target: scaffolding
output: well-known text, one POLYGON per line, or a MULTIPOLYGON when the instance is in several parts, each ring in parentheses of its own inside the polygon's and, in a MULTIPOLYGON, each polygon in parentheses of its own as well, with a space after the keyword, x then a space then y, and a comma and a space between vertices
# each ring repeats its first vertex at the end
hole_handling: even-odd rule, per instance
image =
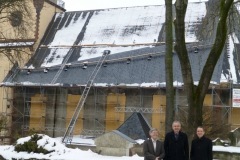
MULTIPOLYGON (((93 71, 88 80, 86 84, 80 99, 75 109, 71 119, 65 133, 63 137, 62 142, 65 142, 65 137, 66 139, 66 143, 71 143, 73 136, 74 129, 78 120, 79 114, 80 114, 86 100, 90 90, 97 75, 103 63, 106 58, 110 53, 110 51, 109 50, 105 50, 102 55, 93 71)), ((65 66, 65 65, 66 64, 62 65, 65 66)), ((82 66, 85 67, 87 66, 82 66)))
MULTIPOLYGON (((22 136, 27 136, 29 132, 34 131, 47 134, 54 137, 62 137, 67 127, 68 122, 70 122, 72 114, 80 97, 84 90, 84 86, 80 87, 70 88, 34 87, 18 86, 13 88, 14 92, 9 87, 4 87, 4 101, 6 101, 8 106, 5 112, 11 121, 11 125, 8 126, 9 132, 0 136, 6 136, 3 140, 5 144, 10 142, 10 135, 14 135, 16 132, 22 136)), ((143 113, 152 126, 159 129, 161 131, 165 131, 165 106, 166 108, 165 88, 125 88, 116 86, 106 87, 99 87, 93 86, 85 103, 82 111, 78 118, 80 123, 76 128, 74 135, 85 135, 98 136, 108 131, 109 130, 116 129, 134 112, 139 112, 143 113)), ((227 121, 227 122, 231 129, 240 126, 240 121, 232 111, 238 114, 238 108, 231 108, 231 96, 232 87, 238 87, 231 84, 232 83, 227 83, 224 87, 216 86, 209 88, 208 92, 205 98, 204 105, 208 110, 211 110, 211 117, 220 117, 222 121, 227 121)), ((186 97, 183 88, 175 88, 175 96, 176 112, 180 114, 187 111, 186 107, 187 105, 186 97)), ((164 132, 160 134, 164 136, 164 132)))
MULTIPOLYGON (((119 84, 119 85, 100 86, 94 85, 91 87, 87 85, 66 87, 62 86, 55 87, 53 86, 24 86, 21 84, 17 85, 12 88, 4 87, 4 106, 8 105, 5 110, 11 121, 11 127, 12 131, 8 132, 12 135, 16 132, 22 136, 26 136, 30 132, 35 131, 47 134, 53 137, 62 137, 68 127, 69 123, 72 122, 74 113, 77 105, 82 96, 86 98, 82 103, 80 111, 73 119, 77 121, 76 126, 72 135, 85 135, 98 136, 110 130, 116 129, 134 112, 139 112, 143 113, 152 126, 160 131, 160 136, 164 138, 165 132, 165 115, 166 107, 165 86, 146 87, 134 86, 121 86, 114 77, 116 81, 112 84, 119 84), (86 86, 89 87, 89 95, 86 97, 86 86)), ((231 93, 233 88, 240 88, 240 86, 234 86, 231 82, 215 85, 211 85, 205 98, 204 105, 207 110, 211 109, 211 117, 221 116, 220 120, 227 120, 228 125, 235 127, 239 126, 240 122, 233 113, 238 113, 238 109, 233 109, 231 102, 232 97, 231 93)), ((177 115, 188 114, 187 99, 183 86, 177 85, 175 88, 175 111, 177 115)), ((66 65, 66 60, 62 65, 58 67, 58 71, 51 83, 54 84, 66 65)), ((149 55, 158 54, 160 55, 164 52, 156 52, 142 55, 138 55, 129 58, 149 57, 149 55)), ((107 60, 117 62, 121 60, 126 60, 127 56, 119 59, 107 60)), ((68 52, 67 60, 72 53, 73 49, 68 52)), ((90 63, 95 65, 98 62, 96 61, 90 63)), ((197 47, 203 47, 207 45, 200 45, 197 47)), ((188 49, 193 50, 192 45, 188 49)), ((208 125, 214 125, 213 121, 208 125)))

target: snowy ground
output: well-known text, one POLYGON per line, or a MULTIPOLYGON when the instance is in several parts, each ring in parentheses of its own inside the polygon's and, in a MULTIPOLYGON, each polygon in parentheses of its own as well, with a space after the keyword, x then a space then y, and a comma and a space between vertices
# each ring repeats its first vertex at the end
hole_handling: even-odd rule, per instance
MULTIPOLYGON (((135 155, 131 157, 119 157, 105 156, 99 155, 95 153, 90 150, 86 151, 83 151, 79 149, 73 149, 65 147, 65 145, 61 143, 61 138, 52 138, 46 135, 42 135, 43 137, 42 139, 37 141, 38 146, 42 146, 45 149, 49 151, 54 151, 50 153, 45 155, 41 154, 22 152, 17 153, 19 152, 14 151, 14 146, 10 145, 6 146, 0 146, 0 155, 6 159, 13 159, 11 158, 20 159, 28 159, 32 158, 41 159, 50 159, 67 160, 71 159, 72 160, 76 159, 99 160, 113 160, 111 159, 118 160, 143 160, 143 157, 139 157, 138 155, 135 155)), ((77 141, 82 144, 87 145, 94 145, 94 141, 91 139, 85 139, 74 137, 73 141, 75 142, 77 141)), ((26 138, 22 138, 17 141, 17 144, 22 144, 30 139, 30 137, 24 137, 26 138)))
MULTIPOLYGON (((143 160, 144 158, 137 155, 135 155, 131 157, 127 157, 125 156, 121 157, 105 156, 99 155, 89 150, 87 151, 83 151, 79 149, 73 149, 65 147, 65 145, 61 143, 61 138, 52 138, 46 135, 41 135, 44 137, 43 138, 37 141, 38 146, 42 146, 45 149, 49 151, 54 151, 50 153, 45 155, 43 154, 30 153, 24 152, 19 152, 19 153, 14 151, 14 146, 10 145, 6 146, 0 146, 0 155, 6 159, 13 159, 11 158, 20 159, 28 159, 32 158, 41 159, 56 159, 67 160, 71 159, 72 160, 76 159, 99 160, 113 160, 111 159, 118 160, 143 160)), ((213 149, 215 151, 223 151, 233 153, 240 153, 240 148, 238 147, 232 147, 214 146, 213 149)), ((85 139, 78 137, 74 137, 73 141, 76 142, 86 145, 90 145, 90 146, 94 145, 94 141, 91 139, 85 139)), ((25 137, 18 140, 16 144, 22 144, 30 139, 30 135, 29 137, 25 137)), ((138 143, 142 143, 144 141, 142 140, 138 140, 138 143)))

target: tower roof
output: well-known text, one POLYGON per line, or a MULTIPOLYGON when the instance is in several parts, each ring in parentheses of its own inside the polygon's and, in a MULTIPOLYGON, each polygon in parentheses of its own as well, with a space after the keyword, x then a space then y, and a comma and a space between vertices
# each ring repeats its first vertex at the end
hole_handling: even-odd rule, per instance
POLYGON ((135 140, 139 139, 143 139, 150 138, 149 132, 151 128, 151 127, 146 119, 143 114, 138 112, 134 112, 117 130, 131 138, 135 140))

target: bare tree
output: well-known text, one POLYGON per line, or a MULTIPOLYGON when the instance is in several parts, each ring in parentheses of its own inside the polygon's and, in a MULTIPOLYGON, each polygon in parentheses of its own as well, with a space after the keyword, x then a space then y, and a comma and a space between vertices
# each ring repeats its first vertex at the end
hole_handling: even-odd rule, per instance
POLYGON ((29 49, 28 46, 30 46, 30 42, 32 42, 34 38, 33 35, 33 31, 34 27, 32 27, 34 23, 33 20, 31 7, 28 6, 32 5, 30 0, 25 0, 27 1, 19 0, 1 0, 0 3, 0 43, 2 44, 0 47, 0 55, 2 56, 6 56, 9 60, 9 61, 13 63, 22 59, 26 54, 27 57, 29 53, 29 49))
POLYGON ((219 0, 219 15, 218 14, 219 20, 217 26, 215 38, 214 43, 212 47, 206 62, 203 68, 199 82, 197 86, 194 85, 190 61, 189 59, 185 41, 185 21, 184 21, 188 4, 188 0, 176 0, 175 4, 176 14, 176 18, 174 22, 175 28, 176 42, 174 48, 178 55, 181 67, 183 81, 184 83, 184 88, 186 92, 187 96, 188 107, 187 132, 191 141, 195 134, 195 130, 198 126, 203 124, 203 102, 213 74, 214 69, 224 47, 227 36, 227 20, 229 13, 229 11, 233 3, 233 0, 219 0))
MULTIPOLYGON (((222 111, 217 108, 213 108, 209 106, 203 106, 203 122, 201 126, 204 128, 206 136, 211 139, 215 139, 218 137, 222 139, 227 139, 227 136, 229 132, 229 128, 228 121, 227 117, 223 118, 222 117, 222 111), (219 111, 216 111, 217 110, 219 111), (220 119, 222 120, 219 120, 220 119)), ((176 119, 180 120, 182 124, 182 129, 180 129, 184 132, 187 132, 188 130, 188 108, 185 106, 181 106, 182 109, 180 110, 178 115, 176 115, 176 119)), ((194 128, 194 132, 196 135, 196 128, 194 128)), ((192 143, 190 142, 189 142, 190 144, 192 143)))
POLYGON ((7 116, 3 114, 0 114, 0 132, 5 131, 9 131, 8 128, 7 129, 9 123, 8 120, 7 116))
POLYGON ((222 112, 218 107, 212 108, 208 106, 204 106, 203 109, 203 124, 202 126, 204 127, 206 136, 212 139, 216 139, 218 137, 222 139, 227 139, 227 136, 229 132, 229 128, 228 121, 227 117, 222 118, 222 112))

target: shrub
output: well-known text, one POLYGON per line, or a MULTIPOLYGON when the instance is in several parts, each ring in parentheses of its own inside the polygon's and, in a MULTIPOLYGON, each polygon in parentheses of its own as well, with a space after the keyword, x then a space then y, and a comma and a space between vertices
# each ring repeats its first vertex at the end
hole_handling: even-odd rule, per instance
POLYGON ((38 140, 42 139, 42 136, 40 136, 36 134, 35 134, 33 135, 32 135, 30 140, 26 142, 25 142, 22 144, 18 144, 16 145, 14 150, 17 152, 21 152, 22 151, 30 153, 32 152, 36 153, 40 153, 47 154, 51 152, 47 150, 42 147, 43 146, 38 147, 37 142, 38 140))

